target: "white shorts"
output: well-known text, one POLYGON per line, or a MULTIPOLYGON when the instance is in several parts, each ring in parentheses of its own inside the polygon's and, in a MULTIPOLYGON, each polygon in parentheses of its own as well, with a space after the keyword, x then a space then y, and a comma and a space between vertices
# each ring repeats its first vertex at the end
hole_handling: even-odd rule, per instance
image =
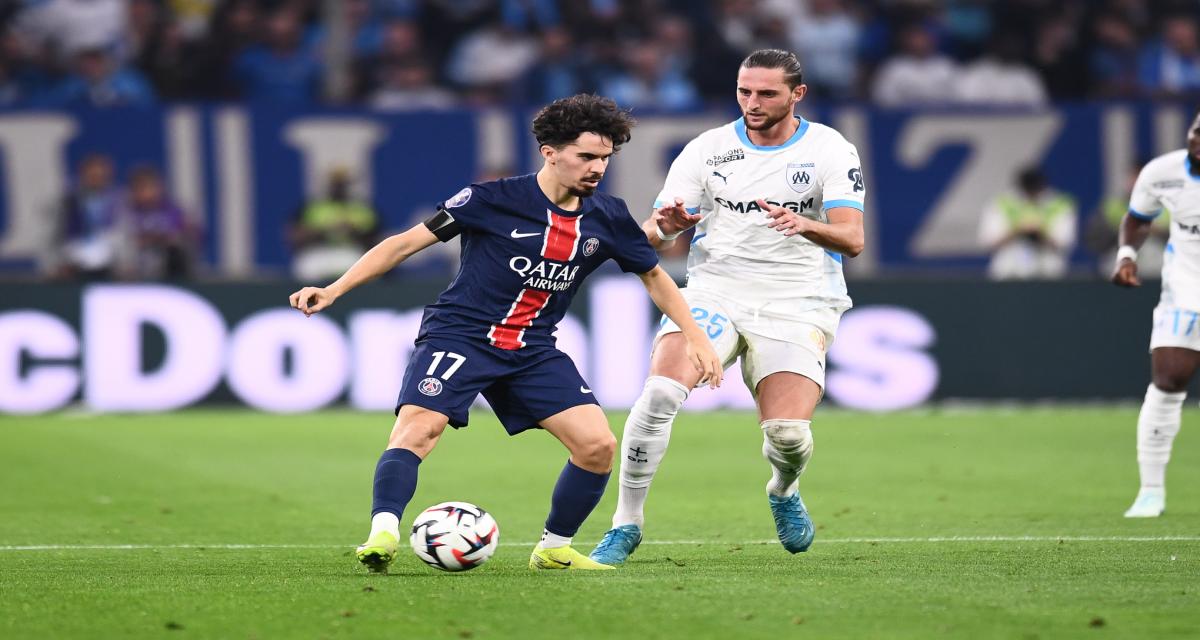
MULTIPOLYGON (((826 353, 833 340, 842 310, 829 307, 821 307, 785 318, 764 314, 758 309, 740 304, 728 297, 711 292, 684 288, 682 292, 698 325, 707 332, 724 367, 728 369, 740 356, 742 375, 747 387, 756 395, 758 382, 776 372, 793 372, 811 379, 824 389, 826 353)), ((676 324, 664 316, 654 344, 664 335, 681 331, 676 324)))
POLYGON ((1176 347, 1200 351, 1200 312, 1160 304, 1155 309, 1153 315, 1153 326, 1150 344, 1150 351, 1162 347, 1176 347))

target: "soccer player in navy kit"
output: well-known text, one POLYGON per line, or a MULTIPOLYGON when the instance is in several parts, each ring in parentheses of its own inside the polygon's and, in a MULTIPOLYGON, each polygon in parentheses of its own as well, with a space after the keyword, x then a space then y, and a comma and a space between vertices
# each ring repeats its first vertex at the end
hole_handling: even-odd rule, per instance
POLYGON ((482 392, 510 435, 539 426, 558 438, 571 454, 555 486, 543 535, 529 559, 532 569, 611 569, 570 548, 571 539, 603 495, 617 445, 606 418, 570 358, 556 348, 552 332, 566 311, 579 283, 606 260, 614 259, 623 271, 638 274, 655 304, 684 330, 690 359, 706 383, 717 387, 722 375, 721 363, 706 335, 692 319, 689 307, 671 278, 658 266, 656 253, 622 200, 595 191, 614 152, 629 139, 633 120, 609 99, 579 94, 547 105, 535 116, 532 128, 545 163, 536 174, 471 185, 441 204, 432 218, 375 246, 335 282, 324 288, 306 287, 290 296, 291 305, 308 315, 324 309, 349 290, 384 273, 431 244, 460 236, 462 248, 460 272, 435 303, 427 307, 397 403, 397 419, 375 472, 371 533, 356 555, 371 571, 384 572, 395 556, 400 538, 398 522, 415 491, 419 463, 430 453, 447 426, 466 427, 470 404, 482 392))

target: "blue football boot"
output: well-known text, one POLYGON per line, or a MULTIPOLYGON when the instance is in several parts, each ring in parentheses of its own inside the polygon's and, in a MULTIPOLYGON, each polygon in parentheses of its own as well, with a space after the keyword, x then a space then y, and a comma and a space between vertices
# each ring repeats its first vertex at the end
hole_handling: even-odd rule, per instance
POLYGON ((792 554, 807 551, 813 541, 815 533, 814 526, 801 499, 798 492, 786 497, 779 497, 767 494, 777 530, 778 536, 785 549, 792 554))
POLYGON ((627 524, 609 530, 591 553, 589 557, 593 560, 603 564, 613 566, 623 564, 638 547, 642 541, 641 528, 634 524, 627 524))

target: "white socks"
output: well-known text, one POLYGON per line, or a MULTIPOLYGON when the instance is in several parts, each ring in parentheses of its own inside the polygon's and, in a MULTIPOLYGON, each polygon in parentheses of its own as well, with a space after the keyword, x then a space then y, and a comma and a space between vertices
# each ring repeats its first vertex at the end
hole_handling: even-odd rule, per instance
POLYGON ((556 535, 544 529, 542 537, 539 546, 543 549, 549 549, 566 547, 570 545, 572 538, 556 535))
POLYGON ((788 496, 798 491, 798 480, 813 452, 813 441, 810 428, 811 420, 795 420, 774 419, 761 422, 764 435, 763 455, 772 465, 772 477, 767 486, 768 494, 780 497, 788 496))
POLYGON ((673 420, 688 395, 688 389, 673 379, 660 376, 651 376, 646 380, 642 394, 633 407, 625 425, 621 449, 618 504, 613 519, 613 527, 629 524, 644 525, 643 511, 650 484, 667 448, 673 420))
MULTIPOLYGON (((622 447, 618 503, 613 518, 613 527, 631 524, 644 526, 644 507, 650 484, 667 448, 673 420, 688 395, 688 390, 678 382, 666 377, 654 376, 647 379, 642 393, 632 409, 625 426, 622 447)), ((760 423, 764 434, 763 454, 772 467, 772 477, 767 486, 767 492, 783 498, 796 492, 799 477, 814 452, 809 420, 789 420, 777 419, 760 423)))
POLYGON ((370 537, 381 531, 386 531, 395 536, 397 540, 400 540, 399 529, 399 522, 398 518, 394 513, 381 511, 372 517, 370 537))
POLYGON ((1152 384, 1148 387, 1139 416, 1137 427, 1137 447, 1141 484, 1141 488, 1163 488, 1165 484, 1165 472, 1170 456, 1173 441, 1180 429, 1182 408, 1187 392, 1170 393, 1160 390, 1152 384))

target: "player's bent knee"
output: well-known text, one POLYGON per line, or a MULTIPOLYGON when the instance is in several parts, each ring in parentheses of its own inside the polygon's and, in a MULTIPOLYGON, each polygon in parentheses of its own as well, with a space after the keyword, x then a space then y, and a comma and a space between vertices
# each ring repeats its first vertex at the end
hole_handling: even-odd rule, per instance
POLYGON ((661 421, 670 421, 679 410, 688 396, 688 388, 677 380, 664 376, 651 376, 646 381, 642 393, 637 402, 638 408, 654 423, 661 421))
POLYGON ((577 465, 588 470, 602 473, 611 470, 613 458, 617 447, 617 441, 611 433, 606 433, 604 437, 592 438, 578 444, 571 453, 577 465))
POLYGON ((809 420, 792 420, 774 419, 761 422, 761 426, 767 443, 776 450, 782 453, 794 453, 810 457, 814 444, 809 420))
POLYGON ((1187 390, 1191 377, 1173 373, 1155 373, 1153 376, 1153 384, 1156 388, 1165 393, 1179 393, 1187 390))
POLYGON ((591 448, 591 456, 598 462, 602 462, 611 465, 613 459, 617 448, 617 440, 610 432, 606 437, 593 444, 591 448))
POLYGON ((399 448, 411 450, 423 459, 432 450, 440 437, 441 430, 409 427, 393 435, 389 440, 389 448, 399 448))
POLYGON ((389 448, 404 448, 412 451, 422 458, 431 451, 447 426, 446 421, 438 413, 425 411, 419 413, 403 415, 397 419, 389 439, 389 448))

